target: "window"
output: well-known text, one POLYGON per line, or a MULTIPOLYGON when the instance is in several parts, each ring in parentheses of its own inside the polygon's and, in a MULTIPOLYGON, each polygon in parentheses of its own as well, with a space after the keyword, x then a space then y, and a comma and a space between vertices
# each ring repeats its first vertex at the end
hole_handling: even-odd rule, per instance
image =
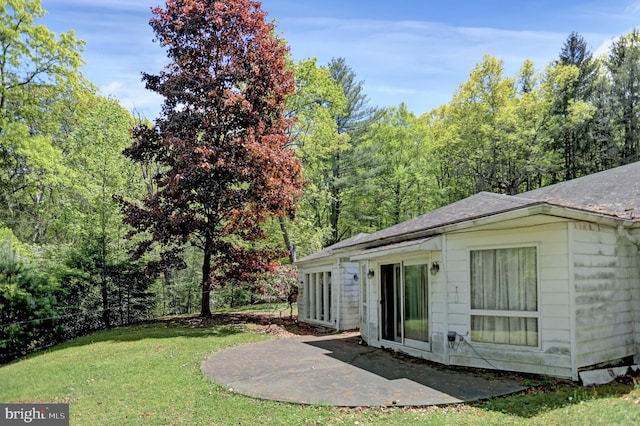
POLYGON ((331 308, 332 288, 331 271, 306 274, 304 293, 307 319, 324 322, 328 322, 332 321, 331 308))
POLYGON ((428 275, 428 264, 419 264, 417 265, 404 265, 404 333, 405 339, 412 339, 418 341, 428 341, 428 283, 427 279, 428 275))
POLYGON ((536 247, 519 247, 498 249, 476 250, 470 252, 471 316, 471 341, 527 346, 538 346, 538 330, 537 251, 536 247))

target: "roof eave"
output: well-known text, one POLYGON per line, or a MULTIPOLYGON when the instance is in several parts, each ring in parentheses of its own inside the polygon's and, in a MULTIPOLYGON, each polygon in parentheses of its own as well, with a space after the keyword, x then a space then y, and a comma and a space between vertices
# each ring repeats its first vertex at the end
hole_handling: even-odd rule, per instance
POLYGON ((444 223, 436 226, 363 243, 342 248, 341 251, 352 252, 392 244, 404 241, 428 237, 445 233, 461 231, 471 227, 490 224, 540 214, 568 219, 580 220, 613 226, 624 223, 633 227, 640 227, 640 221, 632 219, 617 217, 595 212, 566 207, 545 202, 539 202, 534 204, 527 205, 485 215, 444 223))

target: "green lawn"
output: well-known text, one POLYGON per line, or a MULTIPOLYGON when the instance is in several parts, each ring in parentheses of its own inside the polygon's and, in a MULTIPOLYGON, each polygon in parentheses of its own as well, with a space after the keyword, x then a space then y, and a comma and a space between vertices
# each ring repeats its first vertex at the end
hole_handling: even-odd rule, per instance
POLYGON ((101 332, 66 343, 47 351, 38 353, 0 368, 0 402, 70 402, 71 425, 109 424, 114 425, 249 425, 264 424, 287 425, 449 424, 453 425, 486 424, 576 425, 591 424, 640 424, 640 386, 619 384, 587 389, 570 385, 549 383, 524 394, 471 404, 419 409, 393 408, 351 409, 289 404, 257 400, 235 394, 205 378, 200 371, 200 363, 209 353, 231 346, 273 338, 261 333, 251 324, 201 326, 196 323, 165 321, 126 327, 101 332))

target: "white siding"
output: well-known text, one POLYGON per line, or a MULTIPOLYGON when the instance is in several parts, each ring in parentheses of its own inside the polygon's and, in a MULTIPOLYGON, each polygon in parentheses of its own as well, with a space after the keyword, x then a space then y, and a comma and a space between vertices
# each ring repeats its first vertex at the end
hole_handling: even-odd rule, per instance
POLYGON ((439 251, 431 252, 431 261, 436 262, 440 265, 440 269, 436 275, 430 275, 430 283, 431 335, 431 353, 429 357, 430 360, 444 363, 448 363, 447 356, 448 352, 447 333, 448 329, 447 316, 450 309, 447 302, 448 300, 445 269, 446 267, 443 252, 439 251))
MULTIPOLYGON (((364 282, 367 293, 367 307, 363 321, 367 328, 362 330, 363 337, 371 346, 395 348, 409 354, 445 364, 535 373, 577 379, 578 369, 636 355, 636 362, 640 361, 640 260, 637 247, 614 228, 584 222, 560 221, 547 216, 540 215, 501 223, 494 228, 488 226, 442 235, 442 251, 421 251, 383 256, 362 261, 360 272, 355 262, 333 264, 334 284, 340 283, 340 291, 335 290, 333 306, 340 307, 335 326, 344 329, 359 325, 359 285, 364 282), (481 248, 536 246, 538 255, 538 291, 539 345, 535 347, 470 342, 470 251, 481 248), (429 276, 430 350, 411 349, 394 342, 380 341, 380 265, 419 258, 440 263, 439 273, 429 276), (455 331, 462 337, 453 345, 448 345, 447 331, 455 331), (370 280, 363 271, 374 270, 374 275, 370 280), (360 276, 358 281, 353 280, 356 273, 360 276)), ((300 298, 304 298, 302 284, 300 298)))
POLYGON ((640 247, 634 247, 628 247, 629 255, 627 258, 629 266, 629 277, 631 288, 631 296, 633 313, 634 333, 634 340, 635 344, 634 355, 634 364, 640 364, 640 255, 640 247))
POLYGON ((449 305, 448 319, 449 329, 464 337, 464 342, 458 342, 450 351, 449 364, 500 369, 568 377, 572 377, 571 340, 571 297, 569 285, 567 222, 560 222, 530 226, 523 226, 515 219, 510 230, 503 222, 501 229, 464 232, 447 235, 447 264, 444 270, 447 280, 447 298, 449 305), (538 247, 538 261, 539 347, 525 347, 471 342, 469 338, 470 324, 469 251, 475 249, 530 245, 538 247))
POLYGON ((340 276, 340 287, 335 286, 335 301, 334 305, 338 310, 335 320, 336 330, 344 330, 357 329, 359 326, 359 297, 360 285, 359 266, 358 262, 349 262, 345 261, 338 264, 336 268, 336 276, 340 276))
POLYGON ((374 271, 374 277, 367 280, 367 306, 367 314, 368 328, 363 335, 364 340, 371 346, 393 348, 414 356, 433 361, 443 363, 447 362, 446 355, 447 351, 446 336, 447 330, 446 321, 447 305, 446 286, 442 272, 443 260, 441 251, 422 251, 399 256, 398 255, 382 257, 373 261, 362 262, 374 271), (404 346, 398 343, 380 340, 380 302, 381 298, 380 289, 380 265, 400 262, 409 259, 420 259, 429 264, 435 261, 440 264, 440 272, 434 275, 429 274, 429 339, 431 350, 420 350, 404 346))
POLYGON ((297 300, 298 312, 298 316, 299 320, 308 317, 307 305, 306 300, 307 296, 306 291, 307 284, 305 270, 300 268, 298 271, 298 293, 297 300))
POLYGON ((299 281, 298 306, 298 317, 299 321, 340 330, 353 329, 358 328, 359 322, 359 282, 354 277, 358 272, 358 262, 343 262, 329 258, 327 263, 315 263, 311 265, 299 265, 298 272, 299 281), (328 317, 324 322, 314 317, 314 313, 322 303, 326 304, 328 300, 323 298, 326 295, 318 293, 320 287, 316 286, 315 305, 309 309, 308 296, 309 285, 307 281, 309 274, 323 274, 323 279, 327 280, 329 271, 331 284, 330 297, 330 312, 328 317))
POLYGON ((573 231, 573 251, 576 315, 576 344, 577 350, 576 363, 578 368, 614 361, 636 353, 634 334, 634 287, 638 286, 637 249, 624 237, 620 236, 615 228, 587 223, 575 223, 573 231))

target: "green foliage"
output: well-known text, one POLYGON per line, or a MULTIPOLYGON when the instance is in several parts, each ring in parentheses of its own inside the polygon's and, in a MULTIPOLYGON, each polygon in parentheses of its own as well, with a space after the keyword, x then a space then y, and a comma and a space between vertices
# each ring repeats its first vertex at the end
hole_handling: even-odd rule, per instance
POLYGON ((183 255, 183 259, 185 263, 185 268, 181 269, 172 269, 168 268, 163 271, 161 278, 155 280, 152 286, 151 290, 155 295, 153 312, 155 316, 162 316, 178 314, 188 314, 196 312, 201 303, 201 298, 200 284, 202 280, 201 272, 202 256, 202 251, 192 246, 185 250, 183 255))
POLYGON ((80 52, 83 44, 75 39, 72 32, 62 34, 57 37, 44 26, 36 25, 35 20, 44 14, 38 0, 22 1, 10 0, 0 3, 0 171, 0 215, 22 241, 45 242, 53 208, 60 205, 56 194, 72 183, 69 170, 64 163, 64 148, 60 144, 60 135, 63 130, 61 114, 72 92, 90 86, 78 71, 82 63, 80 52))
POLYGON ((615 134, 617 142, 620 148, 623 163, 638 161, 640 157, 640 118, 637 112, 638 105, 640 101, 640 30, 637 29, 617 39, 613 44, 606 65, 611 77, 611 91, 614 107, 612 116, 616 130, 615 134))
POLYGON ((472 72, 469 80, 462 85, 448 106, 440 110, 430 118, 435 145, 439 147, 435 157, 440 161, 438 183, 450 196, 444 199, 447 203, 483 191, 513 194, 539 186, 548 174, 555 170, 557 161, 553 151, 545 149, 548 136, 549 116, 549 99, 545 93, 545 84, 550 84, 548 75, 542 84, 530 60, 525 62, 515 78, 504 78, 502 61, 486 55, 484 59, 472 72))
POLYGON ((350 200, 357 200, 358 208, 354 209, 357 214, 354 218, 354 229, 358 232, 368 232, 393 225, 429 211, 434 208, 433 197, 436 185, 431 169, 432 164, 429 160, 432 155, 427 125, 425 121, 414 116, 407 108, 404 103, 398 107, 385 110, 379 121, 371 125, 368 138, 360 145, 356 154, 365 166, 360 168, 358 179, 361 184, 351 190, 350 200), (373 204, 370 200, 380 200, 373 204))
POLYGON ((63 302, 68 316, 64 320, 65 332, 68 337, 73 337, 114 325, 123 325, 148 319, 153 307, 153 292, 149 290, 150 282, 144 273, 142 264, 130 259, 125 252, 111 253, 105 257, 103 242, 100 237, 81 241, 81 242, 58 253, 57 256, 64 258, 64 263, 55 267, 52 271, 64 288, 63 302))
POLYGON ((328 204, 328 220, 332 234, 326 245, 330 245, 357 233, 359 212, 357 209, 358 205, 349 196, 354 194, 352 190, 364 183, 355 179, 359 175, 358 170, 367 165, 361 161, 368 156, 362 153, 361 145, 366 139, 370 125, 379 119, 381 112, 368 106, 369 101, 364 89, 364 82, 356 80, 356 74, 346 63, 344 58, 332 59, 328 66, 332 79, 342 87, 346 100, 345 109, 334 116, 339 136, 347 138, 349 145, 344 149, 336 151, 331 157, 328 164, 329 170, 327 185, 330 196, 328 204))
POLYGON ((348 135, 339 133, 336 117, 345 111, 347 99, 341 86, 332 78, 328 67, 319 67, 314 59, 308 59, 292 65, 295 74, 296 92, 288 98, 287 102, 290 112, 296 119, 296 124, 291 131, 292 147, 302 162, 306 184, 304 193, 300 200, 297 214, 294 221, 287 220, 284 225, 298 254, 302 257, 322 248, 324 243, 331 238, 332 230, 329 219, 332 196, 329 183, 332 179, 332 159, 350 148, 348 135))
POLYGON ((0 362, 5 362, 36 349, 53 344, 61 337, 62 331, 58 319, 61 311, 58 301, 62 295, 59 285, 31 264, 28 259, 19 257, 12 248, 8 240, 0 240, 0 362))

